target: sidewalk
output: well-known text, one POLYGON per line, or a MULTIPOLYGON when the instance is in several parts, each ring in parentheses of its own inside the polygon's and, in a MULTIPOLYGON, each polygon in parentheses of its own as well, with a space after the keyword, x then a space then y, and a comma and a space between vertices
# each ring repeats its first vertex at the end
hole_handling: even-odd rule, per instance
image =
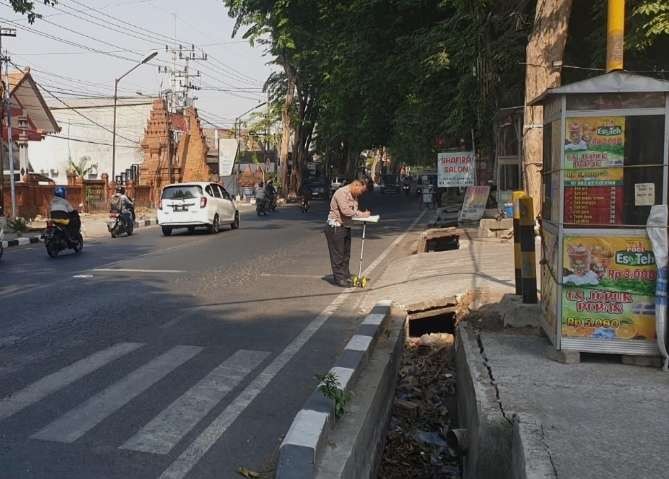
MULTIPOLYGON (((488 372, 478 378, 483 387, 494 388, 498 396, 499 411, 509 422, 517 414, 536 422, 541 433, 535 439, 546 453, 550 471, 546 477, 567 478, 630 478, 657 479, 669 477, 669 415, 666 408, 669 403, 669 375, 653 368, 623 365, 599 358, 594 362, 566 365, 549 360, 543 353, 550 344, 539 330, 500 328, 499 324, 492 330, 473 330, 470 351, 488 372)), ((514 292, 513 241, 477 238, 475 233, 468 230, 468 238, 461 238, 460 250, 417 254, 401 258, 388 267, 380 278, 372 278, 370 289, 362 309, 369 309, 379 298, 388 298, 405 307, 439 305, 446 299, 475 289, 483 297, 482 303, 514 292)), ((411 245, 401 245, 408 251, 411 245)))

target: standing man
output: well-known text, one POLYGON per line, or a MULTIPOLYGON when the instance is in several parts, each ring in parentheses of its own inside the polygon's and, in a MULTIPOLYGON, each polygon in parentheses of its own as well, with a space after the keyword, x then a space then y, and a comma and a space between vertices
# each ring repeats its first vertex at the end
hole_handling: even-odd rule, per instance
POLYGON ((331 200, 325 233, 328 245, 333 275, 335 284, 342 287, 352 286, 352 282, 349 267, 351 247, 351 222, 353 217, 369 217, 371 212, 358 210, 358 199, 366 192, 366 185, 359 180, 355 180, 350 184, 340 188, 335 192, 331 200))

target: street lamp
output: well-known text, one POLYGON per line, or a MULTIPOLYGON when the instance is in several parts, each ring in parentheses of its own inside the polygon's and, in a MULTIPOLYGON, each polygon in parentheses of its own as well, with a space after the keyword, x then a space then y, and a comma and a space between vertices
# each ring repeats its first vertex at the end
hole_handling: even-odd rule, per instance
POLYGON ((140 66, 147 63, 158 55, 158 51, 154 51, 147 56, 132 68, 115 80, 114 96, 113 119, 113 128, 112 151, 112 173, 111 178, 115 183, 115 167, 116 145, 116 129, 117 111, 118 89, 118 85, 121 80, 140 66))

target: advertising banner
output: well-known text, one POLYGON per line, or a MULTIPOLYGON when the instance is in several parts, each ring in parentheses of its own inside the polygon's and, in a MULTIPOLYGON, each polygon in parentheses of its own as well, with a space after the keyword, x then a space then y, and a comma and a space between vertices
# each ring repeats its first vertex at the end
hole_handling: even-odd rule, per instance
POLYGON ((438 154, 438 187, 463 187, 475 185, 475 155, 473 151, 468 152, 446 152, 438 154))
POLYGON ((649 240, 644 237, 586 237, 566 236, 564 240, 562 315, 561 329, 563 337, 585 337, 605 340, 612 339, 624 339, 655 340, 655 294, 656 272, 655 257, 649 240))
POLYGON ((477 221, 481 219, 484 213, 490 191, 490 186, 469 186, 466 191, 459 217, 459 221, 477 221))
POLYGON ((219 176, 228 176, 232 175, 233 169, 239 150, 239 143, 237 139, 219 139, 219 144, 218 148, 219 152, 219 176))
POLYGON ((624 117, 603 117, 599 118, 567 118, 568 133, 564 148, 565 158, 564 181, 564 222, 568 224, 589 225, 611 225, 623 223, 624 190, 623 185, 624 141, 625 121, 624 117))

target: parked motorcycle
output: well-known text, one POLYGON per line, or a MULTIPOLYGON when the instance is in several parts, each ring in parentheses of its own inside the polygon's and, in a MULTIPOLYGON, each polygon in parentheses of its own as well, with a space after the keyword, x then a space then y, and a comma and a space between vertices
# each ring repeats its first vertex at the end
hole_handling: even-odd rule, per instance
POLYGON ((49 256, 53 258, 57 257, 60 252, 66 249, 71 249, 78 253, 83 249, 84 241, 78 226, 76 232, 70 231, 69 225, 74 219, 78 217, 76 211, 72 218, 68 219, 59 219, 53 218, 48 220, 46 229, 44 234, 46 251, 49 256))

